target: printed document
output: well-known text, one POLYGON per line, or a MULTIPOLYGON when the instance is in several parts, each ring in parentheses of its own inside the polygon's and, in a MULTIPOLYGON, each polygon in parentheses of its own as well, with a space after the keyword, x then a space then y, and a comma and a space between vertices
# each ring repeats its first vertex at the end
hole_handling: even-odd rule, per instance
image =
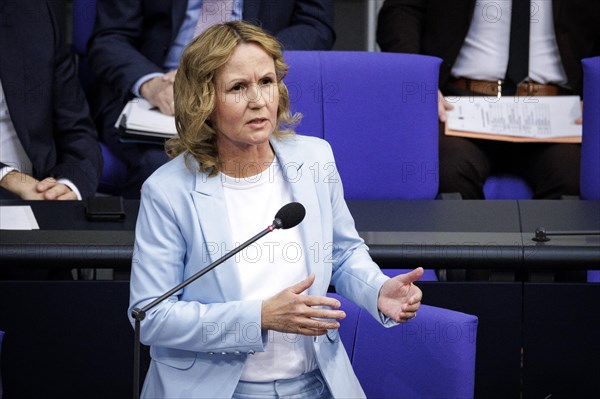
POLYGON ((506 97, 472 96, 474 97, 448 97, 447 100, 454 105, 454 109, 447 112, 446 134, 451 135, 497 140, 518 141, 552 141, 581 142, 582 126, 575 123, 576 118, 582 116, 579 96, 506 97))
POLYGON ((169 138, 177 134, 174 117, 163 114, 158 109, 154 107, 145 99, 137 98, 127 103, 115 125, 118 128, 124 128, 127 133, 131 134, 153 136, 169 138))

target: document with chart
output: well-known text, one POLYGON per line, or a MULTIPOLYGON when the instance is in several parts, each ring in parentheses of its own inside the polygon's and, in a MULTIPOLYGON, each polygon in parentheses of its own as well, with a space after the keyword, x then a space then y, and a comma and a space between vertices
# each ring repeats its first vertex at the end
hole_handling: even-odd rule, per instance
POLYGON ((575 123, 576 119, 581 116, 580 98, 576 96, 511 97, 492 97, 486 96, 474 97, 448 97, 447 100, 454 106, 453 110, 447 112, 446 135, 495 140, 522 142, 565 142, 576 143, 581 142, 582 126, 575 123))

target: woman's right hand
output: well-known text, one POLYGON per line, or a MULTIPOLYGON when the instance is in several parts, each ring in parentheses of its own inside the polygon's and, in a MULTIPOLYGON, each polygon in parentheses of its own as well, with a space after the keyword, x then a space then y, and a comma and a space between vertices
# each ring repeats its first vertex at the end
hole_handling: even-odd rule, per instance
POLYGON ((262 303, 262 328, 282 332, 300 334, 310 336, 316 336, 325 334, 327 330, 339 328, 339 321, 347 316, 344 311, 337 310, 341 305, 339 301, 333 298, 322 296, 300 295, 314 283, 315 276, 312 272, 306 279, 280 292, 262 303), (324 306, 332 309, 315 308, 315 306, 324 306))

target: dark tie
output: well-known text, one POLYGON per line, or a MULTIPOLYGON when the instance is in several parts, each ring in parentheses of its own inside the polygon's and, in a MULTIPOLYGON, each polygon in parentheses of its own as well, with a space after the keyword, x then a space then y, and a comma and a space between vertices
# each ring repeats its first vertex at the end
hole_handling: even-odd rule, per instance
POLYGON ((512 0, 511 24, 509 52, 509 58, 505 80, 502 90, 503 94, 510 95, 515 95, 517 85, 525 79, 528 75, 529 41, 530 17, 530 0, 512 0))

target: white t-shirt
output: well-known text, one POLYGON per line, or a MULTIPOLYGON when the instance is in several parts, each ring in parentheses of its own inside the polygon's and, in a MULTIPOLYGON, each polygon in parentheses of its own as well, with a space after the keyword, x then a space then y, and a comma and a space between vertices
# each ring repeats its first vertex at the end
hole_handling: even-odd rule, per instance
MULTIPOLYGON (((303 251, 299 229, 276 230, 257 241, 235 256, 242 289, 241 298, 245 300, 267 299, 304 279, 308 276, 308 258, 303 251)), ((254 176, 238 179, 221 173, 225 201, 228 211, 230 227, 235 245, 240 245, 271 224, 277 211, 284 205, 292 201, 290 183, 284 179, 280 166, 274 161, 266 170, 254 176)), ((248 357, 241 377, 243 381, 265 382, 296 377, 317 368, 311 337, 299 335, 269 331, 268 342, 265 352, 258 352, 248 357)))

